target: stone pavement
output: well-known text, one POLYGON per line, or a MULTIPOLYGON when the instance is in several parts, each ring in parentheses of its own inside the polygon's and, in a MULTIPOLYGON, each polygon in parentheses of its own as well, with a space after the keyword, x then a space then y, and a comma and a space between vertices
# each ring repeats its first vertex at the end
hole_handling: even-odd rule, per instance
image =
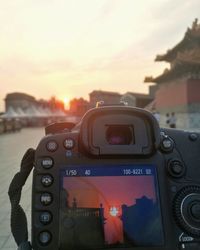
MULTIPOLYGON (((30 128, 28 129, 24 129, 20 132, 6 134, 0 135, 0 250, 16 250, 17 246, 15 242, 11 233, 10 226, 10 203, 8 195, 8 188, 11 181, 16 172, 18 171, 20 166, 20 162, 26 150, 30 147, 36 148, 37 145, 44 134, 44 128, 30 128)), ((29 235, 31 226, 30 222, 31 216, 31 187, 32 175, 30 175, 24 188, 22 194, 21 204, 25 211, 27 215, 29 230, 29 235)))

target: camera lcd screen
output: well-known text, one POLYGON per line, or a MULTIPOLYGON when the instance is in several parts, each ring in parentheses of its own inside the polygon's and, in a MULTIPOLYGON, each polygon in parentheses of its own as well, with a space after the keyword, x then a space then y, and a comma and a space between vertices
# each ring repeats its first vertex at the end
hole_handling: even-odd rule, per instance
POLYGON ((164 244, 163 232, 157 181, 155 166, 149 165, 144 165, 96 166, 70 166, 62 170, 61 181, 60 240, 61 249, 101 249, 118 248, 138 246, 160 246, 164 244))

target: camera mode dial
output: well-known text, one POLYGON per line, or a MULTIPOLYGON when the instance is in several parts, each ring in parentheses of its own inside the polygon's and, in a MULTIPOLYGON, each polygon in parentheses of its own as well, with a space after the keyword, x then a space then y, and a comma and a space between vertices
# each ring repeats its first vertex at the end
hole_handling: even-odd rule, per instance
POLYGON ((190 186, 184 187, 176 196, 174 202, 174 212, 176 220, 178 224, 182 229, 185 232, 189 235, 190 235, 197 238, 200 237, 200 187, 198 186, 192 185, 190 186))

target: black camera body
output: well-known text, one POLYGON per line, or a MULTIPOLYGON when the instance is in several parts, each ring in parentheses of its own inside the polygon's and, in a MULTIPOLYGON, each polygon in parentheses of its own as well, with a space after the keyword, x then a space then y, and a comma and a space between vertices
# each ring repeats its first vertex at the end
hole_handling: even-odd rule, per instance
POLYGON ((118 106, 112 106, 92 109, 83 117, 80 123, 73 127, 73 124, 56 124, 47 128, 47 134, 38 145, 35 156, 35 167, 33 177, 32 200, 32 241, 33 249, 42 250, 67 249, 71 250, 92 249, 116 249, 161 250, 200 249, 200 134, 184 131, 169 129, 160 129, 156 120, 151 113, 142 109, 118 106))

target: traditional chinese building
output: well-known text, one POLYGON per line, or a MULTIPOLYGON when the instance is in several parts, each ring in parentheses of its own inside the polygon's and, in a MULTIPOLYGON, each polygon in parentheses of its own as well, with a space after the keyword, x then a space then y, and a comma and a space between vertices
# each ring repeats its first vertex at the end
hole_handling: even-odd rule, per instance
POLYGON ((32 96, 24 93, 20 93, 16 92, 15 93, 11 93, 6 95, 5 102, 5 108, 7 112, 11 106, 13 108, 15 109, 20 108, 23 110, 25 110, 27 109, 31 106, 34 105, 35 107, 36 103, 36 99, 32 96))
POLYGON ((89 94, 91 107, 95 107, 97 102, 102 101, 106 104, 116 104, 120 103, 121 99, 121 97, 122 95, 116 92, 104 91, 99 90, 95 90, 89 94))
POLYGON ((156 57, 155 61, 164 61, 170 63, 170 69, 165 69, 162 74, 156 77, 146 77, 144 82, 151 82, 155 83, 158 87, 155 97, 155 106, 156 110, 162 114, 161 117, 162 118, 161 123, 164 124, 165 122, 165 114, 171 112, 175 112, 177 117, 177 127, 182 128, 190 128, 195 129, 200 127, 200 24, 198 24, 197 18, 193 23, 192 27, 187 29, 183 39, 175 46, 164 54, 156 57))
POLYGON ((129 206, 125 204, 122 205, 122 212, 121 219, 123 224, 124 242, 135 246, 148 245, 159 245, 163 240, 163 235, 162 231, 161 218, 159 210, 158 202, 153 202, 153 200, 145 196, 135 199, 135 204, 129 206))
POLYGON ((49 100, 37 100, 32 96, 24 93, 14 92, 15 93, 10 93, 6 95, 5 102, 5 106, 6 110, 5 114, 2 115, 1 118, 10 119, 19 119, 21 123, 24 127, 29 126, 45 126, 50 123, 58 121, 62 121, 66 119, 66 114, 64 108, 64 104, 63 102, 58 100, 54 97, 53 97, 49 100))
POLYGON ((67 246, 71 249, 77 249, 81 247, 85 249, 88 249, 104 247, 105 243, 104 226, 105 222, 104 213, 104 209, 101 204, 98 208, 84 207, 79 207, 75 198, 73 199, 73 203, 70 208, 67 200, 68 196, 67 192, 64 190, 62 194, 63 199, 67 202, 62 209, 61 214, 61 220, 63 224, 61 228, 61 236, 63 248, 67 246))
POLYGON ((46 100, 40 99, 42 100, 36 100, 35 97, 32 96, 24 93, 15 92, 13 93, 6 94, 5 103, 6 112, 11 108, 15 110, 20 109, 23 111, 25 111, 32 107, 38 108, 39 107, 45 109, 43 108, 48 108, 49 110, 54 111, 60 110, 64 111, 64 104, 63 102, 58 100, 54 97, 53 96, 50 100, 46 100))
POLYGON ((121 97, 121 101, 125 102, 130 106, 136 107, 143 108, 149 104, 149 103, 153 101, 153 97, 148 94, 144 94, 132 92, 128 92, 126 93, 121 97))
POLYGON ((96 90, 92 92, 89 94, 90 98, 90 107, 95 107, 97 102, 101 101, 105 102, 103 103, 109 105, 115 104, 119 104, 122 100, 122 102, 125 102, 130 106, 143 108, 150 103, 153 99, 153 92, 151 94, 151 89, 154 90, 152 89, 154 88, 150 88, 150 92, 149 94, 145 94, 133 92, 128 92, 124 94, 123 95, 116 92, 104 91, 98 91, 96 90))

